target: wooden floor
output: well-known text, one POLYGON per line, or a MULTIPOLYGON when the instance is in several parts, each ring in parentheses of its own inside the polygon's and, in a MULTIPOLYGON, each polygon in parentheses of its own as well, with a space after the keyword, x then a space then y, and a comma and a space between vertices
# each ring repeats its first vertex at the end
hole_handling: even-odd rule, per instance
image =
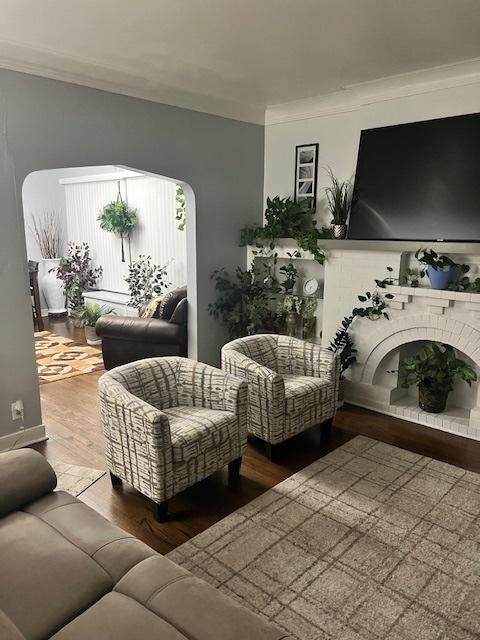
MULTIPOLYGON (((265 458, 261 442, 250 440, 242 465, 240 483, 234 488, 228 488, 226 470, 221 471, 171 500, 172 518, 168 523, 159 524, 152 518, 150 501, 127 485, 113 489, 107 474, 81 494, 81 499, 108 519, 139 538, 160 552, 166 553, 317 459, 360 433, 480 473, 480 442, 470 440, 352 406, 347 406, 338 412, 333 429, 328 437, 321 437, 320 429, 314 428, 280 446, 277 463, 272 463, 265 458)), ((43 417, 49 437, 48 441, 35 447, 50 460, 59 461, 101 469, 105 468, 103 444, 96 390, 97 381, 101 374, 97 372, 42 385, 41 390, 43 417)), ((63 323, 52 323, 45 329, 82 340, 81 330, 74 330, 63 323)))

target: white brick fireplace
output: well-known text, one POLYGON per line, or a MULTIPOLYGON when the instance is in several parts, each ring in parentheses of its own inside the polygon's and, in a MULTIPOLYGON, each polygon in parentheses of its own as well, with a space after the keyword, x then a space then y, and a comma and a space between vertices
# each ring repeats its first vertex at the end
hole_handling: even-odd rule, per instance
MULTIPOLYGON (((388 303, 389 319, 370 320, 361 318, 355 320, 351 330, 358 351, 357 362, 348 370, 345 391, 345 401, 390 415, 474 439, 480 440, 480 401, 479 384, 473 384, 471 388, 461 381, 450 394, 446 411, 441 414, 431 414, 418 409, 418 389, 405 390, 398 387, 398 376, 390 371, 398 369, 399 361, 404 355, 418 351, 427 340, 451 344, 480 374, 480 294, 432 290, 425 281, 425 286, 417 288, 391 285, 388 289, 395 297, 388 303)), ((422 247, 422 243, 394 241, 390 242, 370 241, 328 240, 321 243, 327 255, 324 267, 313 261, 311 254, 303 252, 298 264, 301 279, 314 276, 323 282, 323 304, 319 305, 318 331, 322 330, 322 344, 328 346, 343 318, 351 313, 354 306, 362 306, 356 296, 375 289, 375 279, 382 279, 390 275, 397 280, 412 260, 415 251, 422 247), (386 267, 390 267, 394 270, 390 274, 386 267)), ((470 274, 477 278, 480 265, 480 245, 464 243, 425 243, 439 253, 447 253, 458 262, 469 264, 471 268, 470 274)), ((280 260, 289 260, 288 256, 296 247, 292 240, 279 241, 278 256, 280 260)), ((251 246, 247 254, 247 267, 258 256, 251 246)))
MULTIPOLYGON (((389 319, 370 320, 359 318, 354 321, 352 332, 358 350, 356 363, 349 372, 346 387, 346 401, 354 404, 453 433, 480 440, 480 402, 477 383, 470 388, 461 382, 450 395, 446 411, 441 414, 431 414, 418 409, 416 388, 409 391, 399 388, 397 374, 390 371, 398 369, 399 360, 405 353, 418 351, 424 341, 435 341, 450 344, 480 371, 480 294, 433 290, 427 287, 415 288, 391 285, 386 289, 395 296, 389 303, 389 319)), ((387 275, 387 266, 393 268, 392 276, 397 279, 417 245, 393 243, 389 251, 367 248, 369 243, 357 243, 345 241, 345 250, 334 249, 329 252, 325 268, 325 279, 323 317, 323 344, 327 345, 344 316, 348 315, 354 306, 360 306, 357 296, 368 290, 373 292, 375 278, 382 279, 387 275)), ((461 255, 457 260, 471 264, 472 273, 478 269, 479 255, 461 255)), ((463 253, 477 248, 461 247, 463 253)), ((446 246, 443 252, 453 253, 446 246)))

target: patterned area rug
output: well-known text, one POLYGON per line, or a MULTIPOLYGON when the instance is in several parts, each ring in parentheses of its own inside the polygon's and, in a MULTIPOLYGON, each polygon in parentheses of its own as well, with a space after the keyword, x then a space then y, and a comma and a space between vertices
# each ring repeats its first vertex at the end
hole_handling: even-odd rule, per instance
POLYGON ((69 492, 76 497, 78 496, 106 473, 105 471, 69 464, 58 462, 50 462, 57 476, 57 489, 69 492))
POLYGON ((103 361, 100 349, 93 347, 76 344, 73 340, 46 331, 34 333, 37 365, 40 384, 60 380, 103 369, 103 361))
POLYGON ((332 639, 345 640, 473 640, 480 637, 480 475, 359 436, 293 476, 169 554, 170 558, 273 621, 296 638, 316 640, 332 639))

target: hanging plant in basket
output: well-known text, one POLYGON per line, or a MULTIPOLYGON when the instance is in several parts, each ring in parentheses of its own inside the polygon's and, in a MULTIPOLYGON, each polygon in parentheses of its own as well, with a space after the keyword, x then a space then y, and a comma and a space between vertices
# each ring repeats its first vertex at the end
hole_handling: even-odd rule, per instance
POLYGON ((101 228, 106 231, 116 234, 121 240, 121 260, 125 263, 124 239, 129 237, 129 235, 137 223, 137 210, 130 208, 126 202, 122 198, 119 185, 118 195, 116 199, 103 207, 99 214, 98 219, 101 228))

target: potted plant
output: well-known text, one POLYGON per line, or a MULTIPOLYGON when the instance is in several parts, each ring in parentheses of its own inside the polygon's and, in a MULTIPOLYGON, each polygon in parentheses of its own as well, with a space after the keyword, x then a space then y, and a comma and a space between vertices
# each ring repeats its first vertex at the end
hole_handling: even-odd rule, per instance
POLYGON ((291 295, 290 294, 285 296, 283 305, 286 315, 285 323, 288 336, 295 337, 297 333, 298 320, 301 314, 303 301, 299 296, 291 295))
POLYGON ((466 273, 469 269, 468 265, 459 265, 447 256, 437 254, 434 250, 428 249, 423 250, 419 249, 414 255, 421 264, 426 265, 426 269, 424 268, 419 272, 420 279, 424 276, 426 271, 430 281, 431 288, 439 290, 445 290, 449 288, 450 284, 458 278, 459 272, 466 273))
POLYGON ((157 265, 152 262, 151 256, 139 255, 138 258, 130 263, 128 269, 128 274, 125 278, 130 292, 129 306, 137 308, 140 312, 142 307, 153 298, 161 295, 162 292, 168 288, 169 284, 167 280, 167 269, 168 263, 163 266, 157 265))
POLYGON ((318 303, 317 298, 312 296, 313 297, 307 297, 303 299, 302 312, 302 338, 306 340, 313 338, 315 335, 316 325, 316 321, 315 312, 317 308, 318 303))
POLYGON ((265 323, 274 323, 275 317, 269 307, 271 300, 272 290, 263 281, 253 264, 250 270, 243 270, 238 266, 232 277, 224 268, 214 270, 211 277, 215 282, 215 286, 218 296, 216 301, 208 304, 208 311, 213 318, 220 320, 227 330, 230 340, 252 334, 264 329, 265 323))
POLYGON ((117 199, 105 205, 98 215, 98 220, 102 229, 115 234, 121 238, 121 261, 125 263, 124 243, 124 239, 127 238, 137 223, 137 214, 136 209, 130 208, 126 202, 122 200, 119 184, 119 189, 117 199))
POLYGON ((53 316, 65 314, 67 310, 65 304, 65 293, 61 283, 56 276, 56 271, 60 263, 60 228, 58 216, 56 212, 45 212, 42 217, 34 215, 31 216, 30 230, 39 248, 42 258, 43 268, 41 272, 40 283, 40 287, 46 301, 48 308, 48 313, 53 316))
POLYGON ((64 289, 68 304, 70 315, 76 320, 75 311, 84 304, 83 293, 89 289, 94 288, 102 274, 102 267, 92 267, 90 253, 90 249, 88 243, 77 244, 70 241, 67 245, 67 255, 61 258, 58 266, 55 271, 57 277, 63 284, 64 289))
POLYGON ((176 212, 175 214, 177 222, 177 227, 179 231, 184 231, 186 227, 186 210, 185 195, 182 187, 178 185, 176 187, 176 212))
POLYGON ((333 232, 334 238, 341 239, 345 239, 347 232, 347 224, 351 209, 352 201, 350 185, 350 181, 341 182, 336 178, 331 169, 328 169, 328 174, 331 180, 331 186, 325 188, 328 205, 332 218, 333 232))
POLYGON ((440 413, 445 410, 448 395, 453 388, 455 380, 463 380, 470 386, 472 382, 477 381, 477 374, 466 362, 457 356, 454 348, 446 344, 432 343, 413 356, 404 358, 401 363, 399 371, 401 387, 408 388, 413 385, 418 386, 419 396, 419 407, 426 412, 435 413, 440 413))
POLYGON ((95 326, 97 321, 101 316, 114 313, 113 309, 108 307, 102 306, 96 303, 87 303, 78 308, 75 312, 76 317, 84 328, 86 341, 89 346, 97 346, 101 344, 101 338, 98 337, 96 333, 95 326))
MULTIPOLYGON (((298 276, 298 271, 294 263, 291 261, 286 265, 280 267, 279 271, 285 278, 281 284, 286 294, 291 294, 293 290, 297 280, 298 276)), ((287 251, 287 255, 292 259, 297 258, 301 256, 300 252, 296 251, 292 253, 288 252, 287 251)))

